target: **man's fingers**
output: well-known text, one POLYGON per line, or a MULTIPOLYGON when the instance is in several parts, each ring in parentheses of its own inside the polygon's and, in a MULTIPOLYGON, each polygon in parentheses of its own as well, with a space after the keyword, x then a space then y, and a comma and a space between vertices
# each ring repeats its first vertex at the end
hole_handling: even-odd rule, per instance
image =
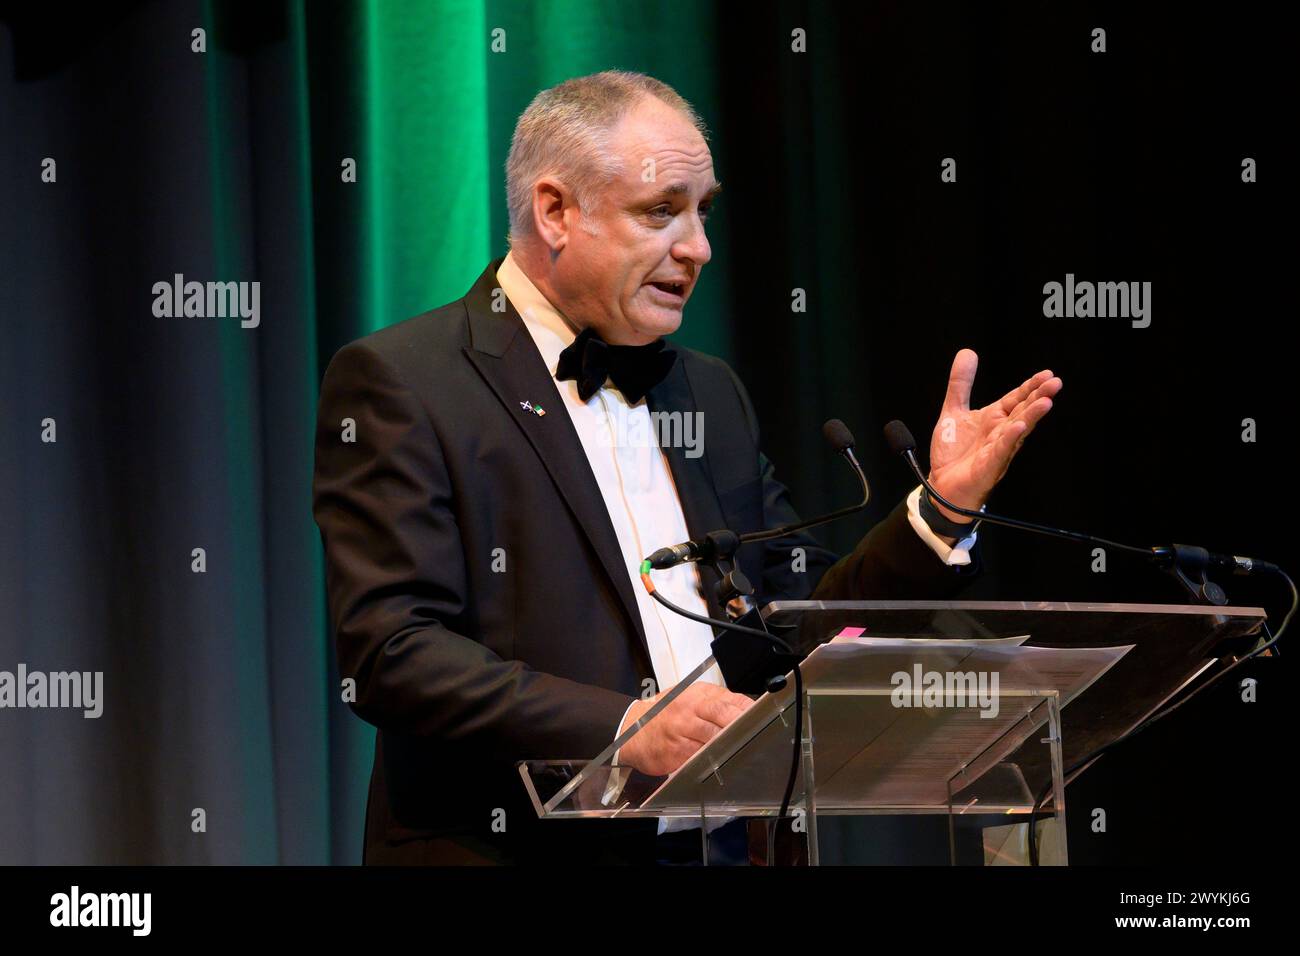
POLYGON ((1023 416, 1024 412, 1042 398, 1054 398, 1060 391, 1063 386, 1062 380, 1058 377, 1053 376, 1041 382, 1020 402, 1016 405, 1008 415, 1012 419, 1023 416))
POLYGON ((1026 427, 1020 437, 1022 441, 1025 435, 1035 427, 1053 406, 1053 399, 1047 395, 1036 398, 1018 410, 1016 414, 1006 420, 1005 425, 1010 425, 1017 422, 1023 423, 1026 427))
POLYGON ((674 733, 701 746, 708 743, 721 729, 713 723, 695 714, 686 715, 669 729, 670 734, 674 733))
POLYGON ((705 699, 728 702, 741 707, 746 707, 753 702, 746 696, 733 692, 718 684, 699 682, 692 686, 689 692, 696 692, 705 699))
POLYGON ((992 457, 999 475, 1004 470, 1015 453, 1027 432, 1027 426, 1023 420, 1017 420, 1005 424, 1000 430, 994 441, 992 457))
POLYGON ((710 696, 702 699, 695 712, 699 717, 712 723, 720 728, 724 727, 741 714, 751 702, 748 698, 725 691, 725 696, 710 696))
POLYGON ((1054 378, 1052 372, 1048 369, 1044 369, 1028 379, 1016 388, 1011 390, 998 401, 997 405, 1004 414, 1011 415, 1015 409, 1031 396, 1034 392, 1046 382, 1054 378))
POLYGON ((952 365, 943 407, 945 412, 952 412, 969 410, 969 402, 978 365, 978 356, 972 349, 961 349, 956 355, 952 365))
POLYGON ((1009 419, 999 425, 994 436, 994 447, 993 456, 1001 467, 1005 466, 1018 450, 1027 435, 1050 410, 1053 404, 1051 397, 1044 397, 1034 400, 1017 418, 1009 419))

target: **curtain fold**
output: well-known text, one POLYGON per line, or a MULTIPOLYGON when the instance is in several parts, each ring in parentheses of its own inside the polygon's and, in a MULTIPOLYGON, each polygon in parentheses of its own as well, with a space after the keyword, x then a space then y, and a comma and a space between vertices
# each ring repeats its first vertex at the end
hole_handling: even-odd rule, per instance
MULTIPOLYGON (((588 5, 470 0, 243 3, 141 3, 73 26, 72 51, 60 48, 58 19, 29 14, 0 29, 4 141, 4 435, 19 452, 3 470, 3 669, 104 671, 104 715, 94 721, 54 711, 0 719, 0 759, 12 784, 0 788, 0 863, 358 863, 374 733, 344 704, 325 612, 323 558, 310 507, 316 391, 326 361, 346 341, 459 297, 506 243, 504 160, 515 118, 536 91, 573 74, 613 66, 650 70, 709 107, 709 33, 697 28, 683 55, 663 55, 692 4, 604 5, 582 30, 588 5), (181 282, 258 283, 259 318, 155 316, 153 286, 181 282), (56 422, 57 442, 41 443, 29 425, 49 417, 56 422), (57 160, 56 183, 33 181, 46 155, 57 160), (205 51, 193 50, 195 29, 204 30, 205 51)), ((716 351, 726 338, 722 318, 697 322, 686 337, 716 351)))

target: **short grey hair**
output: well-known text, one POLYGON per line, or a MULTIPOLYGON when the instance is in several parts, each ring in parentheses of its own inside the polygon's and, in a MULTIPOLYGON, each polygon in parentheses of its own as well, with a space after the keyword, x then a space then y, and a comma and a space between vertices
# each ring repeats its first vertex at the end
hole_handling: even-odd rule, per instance
POLYGON ((608 152, 611 129, 645 97, 653 97, 684 115, 707 140, 707 128, 691 104, 668 85, 643 73, 611 70, 571 79, 538 93, 516 122, 506 165, 506 183, 511 242, 532 233, 532 189, 541 177, 554 176, 573 191, 582 212, 590 211, 599 188, 622 172, 618 159, 608 152))

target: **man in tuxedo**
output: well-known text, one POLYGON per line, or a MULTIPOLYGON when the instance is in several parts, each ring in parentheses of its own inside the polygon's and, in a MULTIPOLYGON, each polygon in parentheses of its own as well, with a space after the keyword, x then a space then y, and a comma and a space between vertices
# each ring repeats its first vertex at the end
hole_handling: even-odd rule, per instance
MULTIPOLYGON (((798 520, 787 493, 760 449, 758 422, 745 388, 725 362, 664 341, 675 329, 710 254, 705 222, 719 190, 701 123, 691 106, 667 86, 641 74, 609 72, 569 81, 539 94, 517 123, 507 167, 511 252, 488 266, 464 298, 353 342, 335 355, 323 379, 318 420, 313 507, 326 552, 328 594, 341 674, 356 681, 354 711, 379 729, 367 811, 366 863, 654 862, 673 835, 665 821, 538 821, 515 766, 520 759, 594 757, 708 654, 711 628, 665 611, 639 585, 638 564, 652 550, 720 528, 753 530, 798 520), (702 448, 638 438, 691 414, 706 427, 702 448)), ((736 563, 757 589, 753 600, 943 597, 969 572, 975 535, 960 515, 937 509, 916 490, 841 559, 805 533, 741 547, 736 563)), ((945 498, 979 509, 1028 433, 1049 409, 1062 382, 1044 370, 984 409, 968 406, 977 357, 958 353, 931 451, 931 480, 945 498)), ((619 763, 656 776, 674 770, 751 702, 725 688, 715 667, 621 749, 619 763)), ((680 607, 721 619, 712 570, 689 564, 656 575, 656 586, 680 607)))

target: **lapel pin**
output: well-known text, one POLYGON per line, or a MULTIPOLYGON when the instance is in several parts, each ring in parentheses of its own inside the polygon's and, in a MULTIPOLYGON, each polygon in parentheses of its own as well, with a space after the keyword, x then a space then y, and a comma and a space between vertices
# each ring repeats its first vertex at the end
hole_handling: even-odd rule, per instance
POLYGON ((521 401, 519 404, 523 410, 531 412, 539 417, 547 414, 540 404, 534 405, 527 401, 521 401))

